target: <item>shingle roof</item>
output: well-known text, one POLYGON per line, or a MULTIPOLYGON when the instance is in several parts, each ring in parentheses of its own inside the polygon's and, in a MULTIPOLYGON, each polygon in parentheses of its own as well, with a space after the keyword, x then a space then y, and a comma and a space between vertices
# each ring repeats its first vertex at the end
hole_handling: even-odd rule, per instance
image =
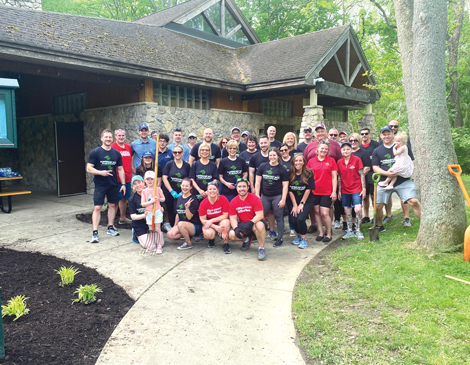
POLYGON ((150 15, 144 17, 136 20, 134 22, 151 25, 162 26, 167 24, 194 8, 199 6, 209 0, 191 0, 174 6, 150 15))

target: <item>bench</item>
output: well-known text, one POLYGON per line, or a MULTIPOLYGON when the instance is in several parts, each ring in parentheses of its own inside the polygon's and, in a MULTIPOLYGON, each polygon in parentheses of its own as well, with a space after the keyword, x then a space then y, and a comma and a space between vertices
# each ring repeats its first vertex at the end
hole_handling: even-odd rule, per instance
POLYGON ((12 209, 12 207, 11 196, 18 195, 31 194, 31 191, 23 190, 21 191, 16 191, 4 192, 0 192, 0 208, 2 212, 6 213, 10 213, 12 209), (6 211, 3 205, 3 197, 7 197, 8 199, 8 208, 6 211))

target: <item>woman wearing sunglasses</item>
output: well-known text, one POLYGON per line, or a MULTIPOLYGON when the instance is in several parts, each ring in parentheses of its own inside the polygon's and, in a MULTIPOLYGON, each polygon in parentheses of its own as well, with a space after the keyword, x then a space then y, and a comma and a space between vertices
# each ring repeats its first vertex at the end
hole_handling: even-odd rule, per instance
POLYGON ((225 145, 228 152, 228 157, 223 157, 218 167, 219 179, 222 185, 222 189, 221 193, 230 201, 237 196, 236 185, 236 181, 240 178, 247 178, 248 170, 246 163, 242 158, 237 156, 238 148, 239 148, 238 144, 235 140, 231 140, 225 145))
POLYGON ((168 216, 168 222, 164 223, 164 228, 167 232, 174 226, 176 214, 175 209, 175 202, 181 193, 181 183, 184 178, 188 178, 190 173, 190 165, 181 158, 183 158, 184 150, 182 146, 176 145, 173 149, 173 161, 169 161, 165 166, 162 177, 163 185, 162 189, 164 193, 168 216))

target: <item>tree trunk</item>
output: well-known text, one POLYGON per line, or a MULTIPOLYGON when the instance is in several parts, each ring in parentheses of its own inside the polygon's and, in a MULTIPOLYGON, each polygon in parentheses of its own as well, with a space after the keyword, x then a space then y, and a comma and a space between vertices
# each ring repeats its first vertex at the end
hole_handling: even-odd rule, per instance
POLYGON ((422 214, 417 241, 419 245, 424 246, 435 252, 444 252, 453 251, 462 247, 463 238, 466 227, 466 218, 463 198, 455 179, 447 170, 447 165, 456 163, 457 159, 453 146, 446 104, 445 73, 445 54, 447 27, 447 15, 446 0, 415 0, 413 13, 412 92, 412 117, 413 131, 419 131, 415 138, 419 141, 415 145, 416 156, 420 164, 420 176, 422 184, 425 189, 421 189, 422 203, 422 214))
POLYGON ((464 0, 460 0, 453 4, 453 9, 455 16, 455 21, 454 26, 448 40, 448 50, 449 58, 448 62, 450 82, 450 95, 449 95, 451 106, 451 111, 453 115, 454 123, 453 123, 455 127, 460 127, 464 126, 462 112, 460 105, 459 84, 459 77, 457 69, 458 61, 458 51, 464 13, 464 0))

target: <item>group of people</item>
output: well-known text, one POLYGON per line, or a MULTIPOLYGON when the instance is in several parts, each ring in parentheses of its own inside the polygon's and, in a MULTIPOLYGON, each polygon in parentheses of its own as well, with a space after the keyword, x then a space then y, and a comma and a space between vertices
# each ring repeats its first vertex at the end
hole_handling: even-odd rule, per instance
MULTIPOLYGON (((149 127, 144 124, 139 127, 140 138, 129 145, 125 143, 125 130, 115 130, 115 143, 111 130, 103 130, 101 137, 102 145, 91 152, 86 169, 95 181, 92 242, 99 242, 98 227, 105 196, 108 203, 108 235, 119 235, 113 224, 118 205, 120 210, 119 224, 128 223, 126 216, 127 198, 133 230, 138 242, 147 250, 162 254, 164 244, 163 229, 168 239, 184 241, 177 249, 182 250, 192 249, 191 237, 198 241, 207 238, 209 247, 214 247, 217 235, 222 236, 224 253, 231 253, 229 241, 242 241, 241 251, 249 250, 254 239, 258 241, 258 260, 266 260, 265 244, 266 238, 272 239, 274 248, 282 246, 285 227, 284 217, 286 212, 293 245, 301 249, 307 248, 307 233, 318 231, 316 241, 331 242, 332 228, 340 228, 339 219, 343 217, 344 239, 355 237, 362 240, 361 224, 369 222, 369 199, 373 198, 372 172, 378 172, 382 175, 377 194, 377 226, 384 231, 382 208, 388 203, 391 192, 396 191, 406 207, 411 206, 420 218, 420 206, 411 176, 413 167, 411 147, 405 133, 396 134, 398 122, 394 120, 380 131, 381 143, 370 140, 370 129, 364 128, 358 133, 347 134, 332 128, 327 135, 326 126, 321 124, 303 129, 304 142, 297 144, 297 135, 291 132, 285 134, 282 142, 275 139, 276 131, 274 126, 269 127, 266 135, 258 137, 233 127, 229 137, 222 138, 218 144, 214 142, 211 128, 205 129, 202 142, 196 143, 196 135, 190 134, 191 143, 183 144, 181 128, 173 129, 173 143, 169 145, 169 136, 163 132, 158 135, 158 147, 155 140, 149 137, 149 127), (311 222, 310 229, 307 224, 308 216, 311 222)), ((406 210, 404 225, 411 225, 406 210)), ((388 208, 386 219, 391 217, 388 208)))

